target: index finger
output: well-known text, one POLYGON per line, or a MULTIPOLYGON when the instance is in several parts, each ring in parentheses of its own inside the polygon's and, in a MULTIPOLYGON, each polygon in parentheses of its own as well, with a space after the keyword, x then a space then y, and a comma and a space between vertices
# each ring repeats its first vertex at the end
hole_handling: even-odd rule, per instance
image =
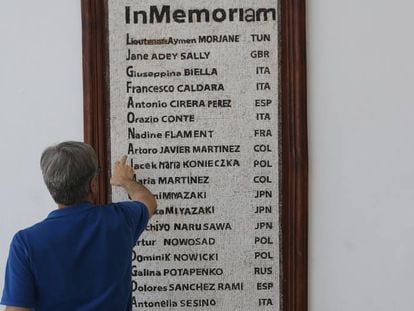
POLYGON ((121 160, 121 164, 124 165, 125 165, 127 160, 127 156, 125 155, 123 156, 122 156, 121 160))

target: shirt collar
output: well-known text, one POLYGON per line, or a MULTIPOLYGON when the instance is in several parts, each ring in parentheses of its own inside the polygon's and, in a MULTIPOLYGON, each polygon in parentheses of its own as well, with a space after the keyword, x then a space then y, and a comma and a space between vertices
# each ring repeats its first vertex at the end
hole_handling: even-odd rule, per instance
POLYGON ((83 203, 76 204, 68 206, 67 206, 63 208, 59 208, 50 212, 47 218, 53 218, 62 217, 70 215, 88 210, 93 207, 93 204, 89 202, 85 202, 83 203))

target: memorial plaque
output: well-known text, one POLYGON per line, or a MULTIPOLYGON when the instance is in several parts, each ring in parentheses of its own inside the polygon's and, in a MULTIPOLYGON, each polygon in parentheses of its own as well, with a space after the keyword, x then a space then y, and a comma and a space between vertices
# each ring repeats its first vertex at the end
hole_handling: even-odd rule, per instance
POLYGON ((99 202, 127 200, 127 195, 122 189, 109 187, 107 178, 113 162, 125 154, 136 173, 136 179, 150 189, 157 198, 159 207, 133 251, 132 266, 133 310, 306 310, 306 131, 304 35, 304 5, 302 1, 259 0, 220 1, 180 0, 168 4, 157 0, 148 1, 116 0, 99 1, 83 0, 82 5, 83 23, 85 109, 85 140, 95 147, 104 172, 100 182, 99 202))

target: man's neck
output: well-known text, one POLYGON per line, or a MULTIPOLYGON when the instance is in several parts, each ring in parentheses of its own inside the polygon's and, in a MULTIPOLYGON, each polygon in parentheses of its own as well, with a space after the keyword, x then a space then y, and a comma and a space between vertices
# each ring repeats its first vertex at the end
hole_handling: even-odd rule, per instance
POLYGON ((66 205, 58 203, 57 205, 59 209, 65 208, 75 205, 83 203, 93 203, 92 199, 88 197, 87 199, 77 202, 71 203, 73 204, 66 205))

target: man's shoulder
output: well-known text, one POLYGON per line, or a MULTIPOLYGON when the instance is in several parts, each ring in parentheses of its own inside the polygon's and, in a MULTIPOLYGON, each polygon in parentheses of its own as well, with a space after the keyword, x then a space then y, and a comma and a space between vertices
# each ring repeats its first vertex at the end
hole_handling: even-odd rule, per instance
POLYGON ((131 217, 134 218, 148 218, 149 214, 148 209, 145 204, 139 201, 121 201, 119 202, 115 202, 107 204, 97 205, 95 206, 94 211, 99 217, 108 218, 114 221, 118 219, 125 221, 130 222, 131 217))
MULTIPOLYGON (((116 214, 121 217, 121 215, 129 217, 131 213, 135 214, 137 213, 145 217, 148 213, 147 208, 142 202, 136 201, 120 201, 122 202, 117 202, 99 205, 94 205, 93 208, 89 210, 90 212, 103 214, 112 219, 116 214)), ((22 240, 26 240, 37 236, 49 231, 50 227, 60 227, 61 221, 66 222, 64 218, 56 217, 51 216, 52 212, 48 217, 30 226, 20 230, 15 234, 15 238, 22 240)))
POLYGON ((139 201, 124 201, 122 202, 112 203, 113 206, 115 211, 123 214, 129 221, 131 218, 137 218, 145 220, 145 219, 149 218, 149 212, 147 206, 143 203, 139 201))
POLYGON ((18 230, 14 235, 12 239, 12 244, 27 245, 25 246, 29 245, 31 240, 36 239, 40 232, 44 231, 45 229, 45 223, 47 219, 38 222, 28 227, 18 230))
POLYGON ((145 207, 145 204, 139 201, 119 201, 121 202, 116 202, 108 204, 119 208, 126 207, 136 207, 134 208, 141 207, 145 207))
POLYGON ((44 219, 33 224, 16 232, 15 236, 21 238, 34 233, 42 229, 45 224, 45 223, 47 220, 47 218, 44 219))

